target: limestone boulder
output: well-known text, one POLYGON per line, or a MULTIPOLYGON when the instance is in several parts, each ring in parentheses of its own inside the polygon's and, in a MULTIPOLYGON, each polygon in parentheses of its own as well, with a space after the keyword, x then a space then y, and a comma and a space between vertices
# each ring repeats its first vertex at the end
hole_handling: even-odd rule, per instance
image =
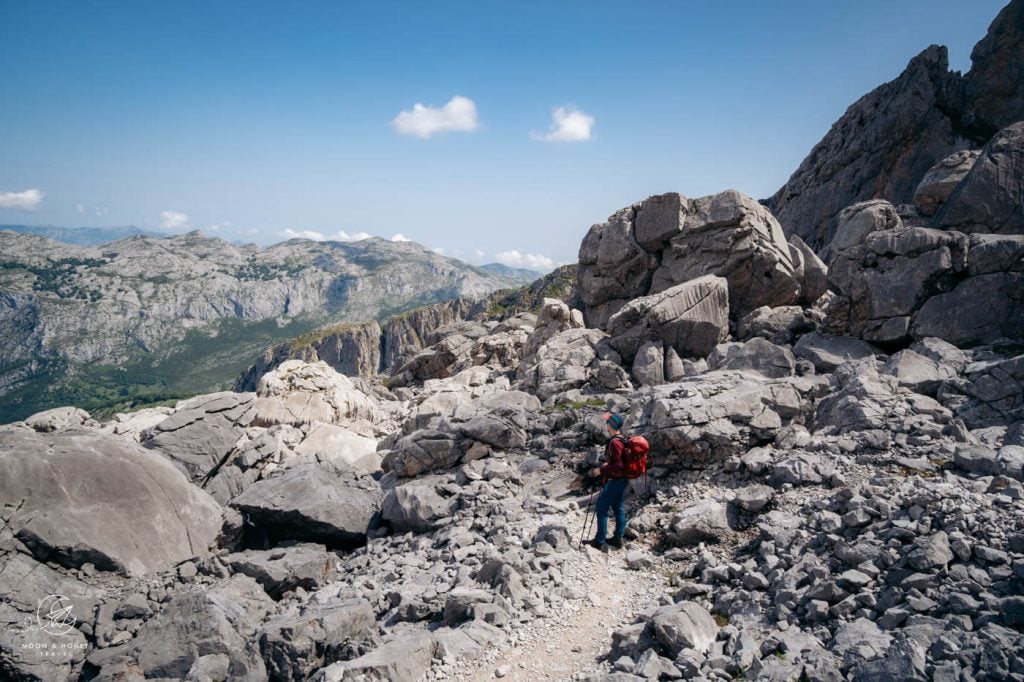
POLYGON ((795 357, 789 349, 774 344, 762 338, 756 337, 744 343, 731 342, 718 345, 707 358, 709 369, 714 370, 743 370, 755 372, 766 377, 776 378, 792 376, 795 371, 795 357))
POLYGON ((382 518, 390 524, 398 532, 412 531, 421 532, 432 529, 440 520, 450 517, 458 505, 457 499, 441 497, 432 486, 407 484, 393 488, 385 495, 381 510, 382 518))
POLYGON ((323 362, 305 362, 298 360, 289 360, 262 376, 259 382, 253 407, 252 424, 265 427, 281 424, 300 426, 316 421, 332 424, 342 424, 353 430, 357 424, 373 425, 380 423, 384 418, 377 399, 358 390, 352 379, 337 372, 323 362))
POLYGON ((650 292, 655 294, 708 275, 724 278, 728 282, 729 310, 737 318, 762 305, 776 306, 794 304, 800 299, 801 282, 782 229, 769 210, 751 198, 732 190, 686 202, 684 228, 669 240, 660 254, 660 266, 653 276, 650 292))
POLYGON ((975 232, 1024 235, 1024 120, 1002 129, 986 145, 968 173, 952 192, 935 216, 933 223, 938 228, 968 233, 975 232))
POLYGON ((289 468, 278 474, 256 482, 230 501, 230 505, 245 515, 251 524, 264 533, 274 542, 289 540, 316 542, 332 548, 348 548, 360 545, 365 541, 367 531, 380 504, 380 488, 372 478, 359 476, 350 469, 329 462, 304 464, 289 468))
POLYGON ((725 340, 728 334, 729 298, 729 286, 724 278, 709 275, 694 279, 657 293, 632 300, 609 320, 608 327, 612 347, 628 362, 632 361, 641 346, 651 340, 659 340, 683 357, 706 357, 717 344, 725 340))
POLYGON ((338 558, 335 554, 328 552, 323 545, 312 543, 295 543, 269 550, 247 550, 226 555, 222 559, 233 573, 246 575, 256 580, 273 599, 280 599, 284 593, 300 587, 308 591, 316 591, 336 578, 338 558))
POLYGON ((980 154, 980 150, 960 150, 947 157, 928 170, 915 190, 913 200, 916 207, 921 215, 930 217, 935 214, 973 167, 980 154))
POLYGON ((190 483, 180 471, 162 457, 126 439, 79 427, 45 434, 25 429, 0 429, 0 500, 25 501, 12 517, 9 526, 39 559, 76 567, 88 562, 100 569, 135 575, 157 572, 194 557, 206 557, 221 531, 223 516, 220 506, 208 495, 190 483))

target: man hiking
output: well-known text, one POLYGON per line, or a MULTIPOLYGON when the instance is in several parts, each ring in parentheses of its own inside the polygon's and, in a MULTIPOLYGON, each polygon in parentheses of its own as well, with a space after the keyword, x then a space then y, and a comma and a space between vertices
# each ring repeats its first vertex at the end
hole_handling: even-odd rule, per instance
POLYGON ((592 476, 602 476, 604 485, 596 504, 597 529, 595 538, 587 544, 602 551, 607 546, 621 549, 626 526, 626 517, 624 500, 627 487, 631 477, 626 469, 624 458, 626 447, 626 440, 621 433, 625 418, 618 414, 606 414, 604 418, 610 439, 606 447, 603 465, 590 471, 592 476), (606 540, 608 523, 608 511, 613 508, 615 512, 615 527, 614 536, 606 540))

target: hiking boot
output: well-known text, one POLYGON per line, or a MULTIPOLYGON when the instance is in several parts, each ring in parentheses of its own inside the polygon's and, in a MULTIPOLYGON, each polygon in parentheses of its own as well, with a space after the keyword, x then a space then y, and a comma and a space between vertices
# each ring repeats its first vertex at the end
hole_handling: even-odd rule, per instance
POLYGON ((639 535, 636 531, 629 527, 627 527, 623 534, 624 539, 631 540, 635 540, 639 539, 639 535))
POLYGON ((619 549, 623 548, 624 544, 623 539, 618 537, 612 537, 607 540, 607 545, 614 549, 619 549))
POLYGON ((590 547, 598 550, 604 552, 608 552, 608 545, 604 542, 599 542, 596 538, 586 543, 586 545, 590 547))

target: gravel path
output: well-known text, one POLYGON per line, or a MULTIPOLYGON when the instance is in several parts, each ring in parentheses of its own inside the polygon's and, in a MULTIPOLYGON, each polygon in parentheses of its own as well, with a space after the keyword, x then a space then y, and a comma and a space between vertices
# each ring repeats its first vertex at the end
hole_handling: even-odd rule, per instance
MULTIPOLYGON (((609 670, 609 665, 598 660, 610 648, 612 630, 633 621, 638 612, 657 603, 660 595, 664 594, 665 578, 654 570, 633 571, 627 567, 625 559, 627 551, 647 549, 639 540, 623 549, 603 553, 585 546, 565 566, 565 585, 578 589, 583 598, 566 601, 551 611, 549 615, 513 632, 505 645, 487 654, 474 665, 461 673, 457 678, 466 682, 501 679, 519 681, 578 679, 602 669, 609 670)), ((583 510, 572 513, 567 520, 575 541, 580 537, 584 514, 583 510)))

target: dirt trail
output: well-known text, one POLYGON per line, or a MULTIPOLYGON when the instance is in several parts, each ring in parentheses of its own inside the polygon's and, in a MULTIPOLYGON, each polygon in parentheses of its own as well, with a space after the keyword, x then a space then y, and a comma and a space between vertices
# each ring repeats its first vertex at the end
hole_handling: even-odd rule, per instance
MULTIPOLYGON (((595 672, 599 665, 599 658, 607 654, 611 644, 611 634, 614 629, 632 622, 639 611, 656 603, 665 578, 651 569, 637 571, 628 569, 625 558, 628 551, 647 549, 640 543, 634 543, 624 549, 611 551, 606 554, 586 547, 571 558, 565 567, 566 584, 581 583, 585 585, 584 598, 570 602, 549 617, 530 624, 519 640, 505 645, 459 676, 462 680, 483 681, 496 679, 499 672, 504 673, 502 679, 523 682, 539 680, 572 680, 577 673, 595 672)), ((583 511, 571 515, 569 526, 578 540, 583 520, 583 511)))

